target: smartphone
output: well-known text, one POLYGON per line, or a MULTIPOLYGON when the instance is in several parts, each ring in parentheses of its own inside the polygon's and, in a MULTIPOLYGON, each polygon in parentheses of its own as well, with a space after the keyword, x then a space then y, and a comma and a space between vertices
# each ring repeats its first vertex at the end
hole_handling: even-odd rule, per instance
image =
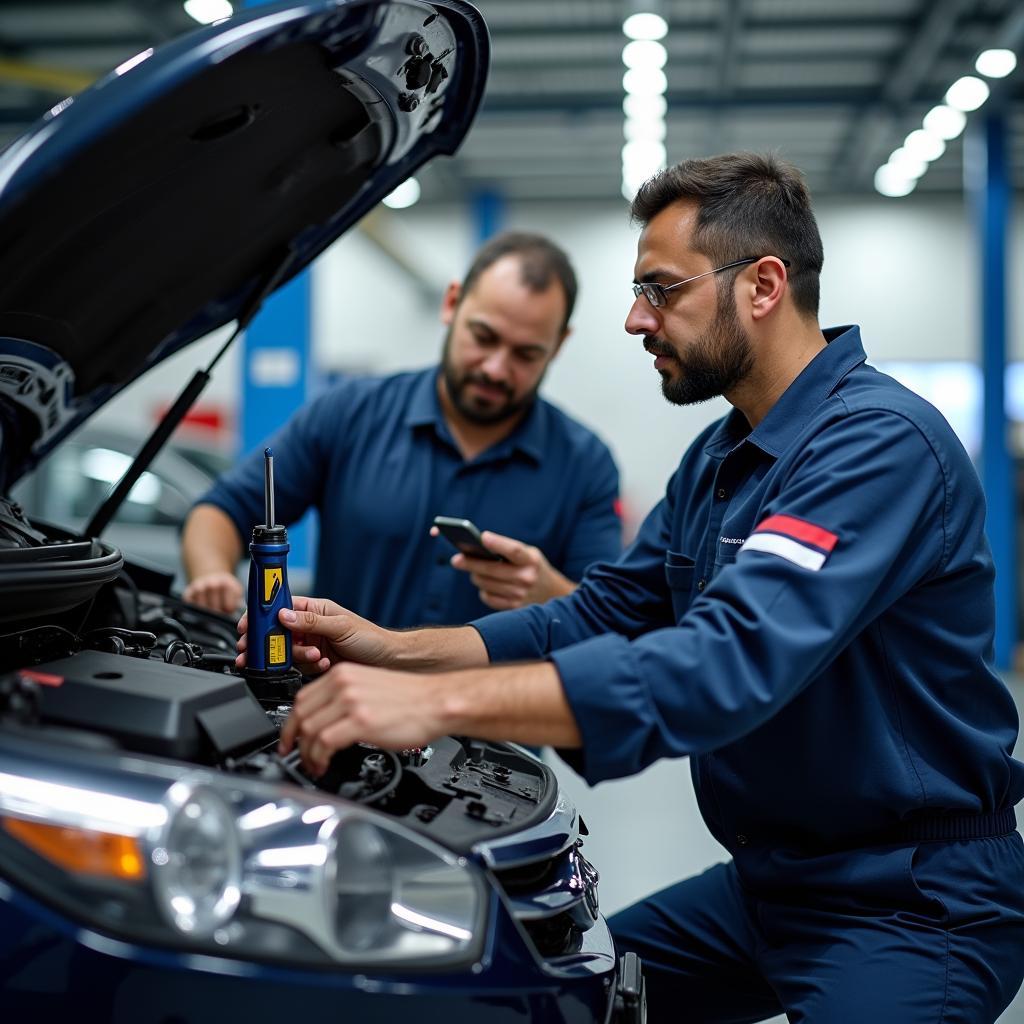
POLYGON ((484 546, 480 532, 473 522, 467 519, 442 516, 435 516, 433 522, 443 536, 460 551, 470 557, 479 558, 495 561, 506 561, 503 557, 489 550, 484 546))

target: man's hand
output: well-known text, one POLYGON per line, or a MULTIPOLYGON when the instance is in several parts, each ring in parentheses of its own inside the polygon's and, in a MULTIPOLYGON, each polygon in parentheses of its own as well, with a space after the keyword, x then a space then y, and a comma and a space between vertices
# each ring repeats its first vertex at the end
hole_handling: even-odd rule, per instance
MULTIPOLYGON (((472 582, 478 588, 481 601, 494 610, 507 610, 545 601, 572 593, 577 585, 552 567, 540 549, 511 538, 486 530, 481 535, 486 547, 507 561, 499 562, 471 557, 461 553, 452 557, 451 564, 454 568, 469 573, 472 582)), ((436 536, 436 527, 430 532, 436 536)))
POLYGON ((346 663, 334 666, 319 679, 300 690, 281 737, 279 751, 286 754, 297 744, 306 768, 316 775, 324 773, 334 752, 360 741, 393 750, 425 746, 446 734, 564 747, 579 747, 583 741, 554 666, 549 663, 530 663, 434 674, 417 674, 346 663))
POLYGON ((395 750, 426 746, 445 733, 441 715, 440 677, 419 675, 347 663, 335 665, 319 679, 300 690, 281 735, 279 753, 287 754, 297 742, 305 768, 315 776, 324 774, 334 752, 360 741, 395 750))
POLYGON ((185 601, 216 612, 231 615, 236 613, 243 603, 244 597, 244 589, 242 584, 233 573, 225 571, 217 571, 198 576, 187 585, 182 596, 185 601))
MULTIPOLYGON (((307 673, 319 673, 342 661, 354 661, 366 664, 386 664, 391 654, 389 639, 396 635, 358 616, 330 600, 304 597, 293 597, 293 610, 281 609, 278 620, 292 632, 292 657, 296 667, 307 673)), ((237 646, 240 653, 236 660, 237 667, 244 667, 247 642, 247 614, 243 614, 237 626, 240 636, 237 646)))

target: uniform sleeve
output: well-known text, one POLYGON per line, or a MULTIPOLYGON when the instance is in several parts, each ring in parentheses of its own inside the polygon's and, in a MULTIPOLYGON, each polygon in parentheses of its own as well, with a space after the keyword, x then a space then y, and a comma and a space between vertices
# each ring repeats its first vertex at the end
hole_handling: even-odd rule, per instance
POLYGON ((224 511, 233 521, 244 544, 248 543, 253 525, 264 522, 264 447, 270 446, 274 452, 275 514, 278 522, 288 527, 298 521, 309 508, 318 502, 331 455, 328 434, 335 438, 344 436, 343 424, 337 422, 350 403, 339 399, 341 385, 297 411, 286 424, 257 449, 246 456, 232 469, 221 476, 195 504, 212 504, 224 511))
POLYGON ((946 558, 947 487, 937 454, 917 427, 895 411, 877 410, 852 414, 818 433, 768 502, 759 523, 730 566, 725 567, 673 627, 651 630, 631 641, 623 635, 597 636, 551 654, 584 739, 583 772, 590 782, 633 774, 661 758, 698 754, 731 743, 770 719, 816 677, 849 643, 902 594, 941 570, 946 558))
POLYGON ((595 440, 593 455, 585 469, 588 485, 577 514, 561 571, 573 581, 580 581, 588 567, 595 562, 616 560, 622 551, 622 524, 619 512, 619 472, 610 451, 601 443, 595 440))
MULTIPOLYGON (((666 496, 647 516, 633 543, 616 561, 592 564, 577 590, 567 597, 519 609, 491 614, 472 623, 481 635, 492 662, 542 658, 550 652, 604 633, 613 633, 632 639, 647 630, 673 623, 671 601, 665 587, 664 566, 672 512, 672 499, 666 496)), ((669 495, 675 490, 670 483, 669 495)))

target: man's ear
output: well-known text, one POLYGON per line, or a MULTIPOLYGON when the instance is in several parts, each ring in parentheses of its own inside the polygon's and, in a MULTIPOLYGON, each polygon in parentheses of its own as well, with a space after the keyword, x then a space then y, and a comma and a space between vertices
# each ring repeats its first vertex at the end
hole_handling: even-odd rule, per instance
POLYGON ((784 264, 776 257, 764 257, 754 267, 755 274, 753 282, 748 286, 749 290, 750 314, 754 320, 762 319, 778 307, 788 286, 788 275, 784 264))
POLYGON ((449 326, 452 324, 457 307, 462 296, 462 287, 460 281, 451 281, 447 287, 444 294, 440 310, 440 317, 441 323, 445 326, 449 326))

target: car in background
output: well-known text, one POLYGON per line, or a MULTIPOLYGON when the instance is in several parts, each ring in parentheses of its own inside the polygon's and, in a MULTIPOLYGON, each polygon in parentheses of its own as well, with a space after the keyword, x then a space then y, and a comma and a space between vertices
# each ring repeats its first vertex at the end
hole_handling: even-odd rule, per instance
MULTIPOLYGON (((180 553, 180 530, 190 507, 232 463, 228 455, 211 445, 207 448, 172 442, 161 450, 127 495, 103 535, 129 559, 174 575, 177 586, 184 584, 180 553)), ((10 495, 29 518, 80 531, 131 463, 141 443, 139 434, 121 428, 86 426, 63 442, 43 463, 17 483, 10 495)))

